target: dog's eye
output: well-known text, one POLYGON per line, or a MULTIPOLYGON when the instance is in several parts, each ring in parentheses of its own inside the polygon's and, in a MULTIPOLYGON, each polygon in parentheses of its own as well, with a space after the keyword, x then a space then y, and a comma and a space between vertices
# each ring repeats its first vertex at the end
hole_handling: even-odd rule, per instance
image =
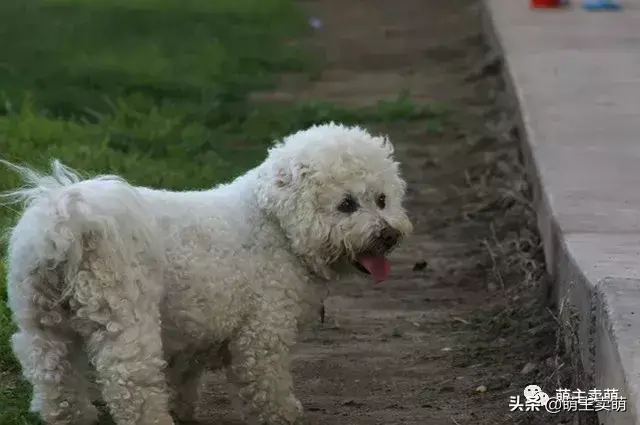
POLYGON ((386 205, 386 195, 382 194, 381 194, 376 201, 377 206, 381 209, 384 209, 386 205))
POLYGON ((337 208, 339 212, 346 213, 351 213, 355 212, 358 208, 358 204, 356 200, 354 198, 350 197, 346 197, 338 206, 337 208))

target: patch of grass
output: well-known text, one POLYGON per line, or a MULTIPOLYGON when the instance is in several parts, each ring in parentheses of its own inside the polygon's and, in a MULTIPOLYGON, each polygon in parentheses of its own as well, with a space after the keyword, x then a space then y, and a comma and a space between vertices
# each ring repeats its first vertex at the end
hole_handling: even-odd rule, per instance
POLYGON ((104 97, 117 98, 137 93, 154 100, 171 98, 176 103, 208 103, 215 97, 240 97, 248 91, 266 87, 273 81, 274 71, 303 69, 309 58, 288 46, 285 40, 300 33, 304 22, 289 0, 269 0, 261 2, 253 0, 228 0, 209 2, 201 0, 27 0, 19 3, 5 1, 0 7, 1 22, 0 39, 6 40, 0 53, 0 79, 7 96, 12 99, 22 96, 24 91, 32 91, 39 105, 55 114, 70 116, 84 113, 86 107, 102 108, 104 97))
MULTIPOLYGON (((303 72, 313 76, 320 63, 300 49, 295 41, 305 36, 307 22, 292 0, 25 0, 0 2, 0 154, 6 160, 28 163, 42 170, 53 156, 86 173, 115 173, 123 176, 134 184, 176 189, 206 188, 232 178, 260 162, 275 139, 309 125, 329 121, 368 124, 427 118, 432 132, 440 131, 444 111, 413 104, 407 94, 400 94, 397 100, 366 108, 350 109, 326 103, 267 104, 250 102, 249 93, 274 87, 280 73, 303 72)), ((12 354, 8 340, 14 329, 6 302, 5 282, 0 278, 0 424, 9 425, 39 423, 27 412, 31 388, 20 378, 20 368, 12 354)), ((10 190, 21 184, 12 172, 0 167, 0 191, 10 190)), ((0 228, 13 224, 17 213, 5 207, 0 210, 0 228)), ((0 277, 5 274, 0 260, 0 277)))

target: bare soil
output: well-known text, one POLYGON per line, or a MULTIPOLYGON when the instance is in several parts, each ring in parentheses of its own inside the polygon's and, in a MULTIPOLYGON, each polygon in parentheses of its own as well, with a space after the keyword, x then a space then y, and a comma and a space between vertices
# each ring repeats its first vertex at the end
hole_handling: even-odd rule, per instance
MULTIPOLYGON (((326 304, 327 320, 301 336, 295 363, 297 393, 307 410, 307 424, 329 425, 402 424, 458 425, 467 424, 596 424, 592 415, 509 412, 509 395, 521 395, 526 384, 537 384, 552 394, 558 387, 581 388, 579 368, 563 350, 555 316, 546 304, 547 285, 541 248, 529 202, 529 187, 518 159, 518 137, 508 99, 503 94, 499 60, 486 46, 482 32, 478 0, 318 0, 302 3, 311 17, 320 18, 323 24, 310 42, 326 59, 326 67, 316 82, 305 82, 285 77, 280 91, 263 97, 328 100, 348 105, 362 105, 396 97, 399 91, 408 90, 415 101, 437 102, 456 111, 439 130, 427 121, 392 124, 373 129, 390 133, 409 184, 408 208, 415 225, 415 235, 392 257, 393 278, 381 285, 359 282, 336 286, 326 304)), ((224 386, 214 374, 206 382, 200 416, 202 423, 241 424, 228 402, 224 386)))

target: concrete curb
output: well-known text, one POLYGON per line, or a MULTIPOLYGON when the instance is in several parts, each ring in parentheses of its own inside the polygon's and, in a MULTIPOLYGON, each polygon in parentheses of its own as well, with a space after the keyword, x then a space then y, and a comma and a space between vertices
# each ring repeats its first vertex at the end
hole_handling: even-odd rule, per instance
POLYGON ((640 389, 640 360, 637 355, 640 351, 640 338, 638 338, 638 326, 640 326, 640 309, 636 301, 640 298, 640 280, 632 279, 605 279, 598 285, 595 310, 596 318, 596 328, 594 334, 596 343, 595 358, 595 382, 596 388, 616 388, 621 390, 621 395, 628 399, 627 412, 604 412, 599 415, 603 424, 637 424, 639 419, 637 402, 640 389))
POLYGON ((507 88, 519 104, 519 123, 524 161, 534 187, 534 199, 548 270, 553 280, 552 296, 564 331, 566 345, 583 374, 581 390, 614 388, 627 400, 626 412, 599 411, 598 416, 602 425, 640 425, 640 207, 640 203, 622 189, 637 191, 640 174, 640 108, 634 109, 628 100, 633 95, 640 97, 640 84, 633 85, 633 81, 640 81, 640 69, 635 68, 636 77, 609 71, 601 62, 615 57, 618 61, 640 63, 640 41, 635 48, 628 45, 630 29, 640 27, 640 8, 617 14, 591 14, 578 10, 536 12, 528 9, 528 1, 485 0, 484 14, 487 33, 495 49, 502 54, 507 88), (637 181, 621 171, 628 164, 635 164, 637 181), (599 171, 605 178, 596 182, 599 171), (632 142, 637 134, 638 143, 632 142))

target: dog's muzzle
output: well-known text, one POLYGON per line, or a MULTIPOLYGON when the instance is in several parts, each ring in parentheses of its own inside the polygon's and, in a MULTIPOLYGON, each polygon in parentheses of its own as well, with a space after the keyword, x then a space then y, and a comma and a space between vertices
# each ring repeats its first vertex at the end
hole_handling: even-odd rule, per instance
POLYGON ((398 230, 390 226, 385 226, 378 235, 374 237, 369 245, 361 254, 357 256, 356 261, 352 264, 360 271, 372 275, 377 282, 379 282, 386 279, 390 271, 390 266, 386 256, 398 243, 402 235, 398 230))
POLYGON ((384 250, 383 252, 386 252, 390 250, 396 245, 397 245, 401 237, 401 233, 396 229, 390 226, 386 226, 381 232, 379 238, 379 245, 381 245, 384 250))
POLYGON ((368 245, 362 252, 375 255, 385 255, 397 245, 402 235, 398 230, 390 226, 385 226, 376 236, 372 237, 368 245))

